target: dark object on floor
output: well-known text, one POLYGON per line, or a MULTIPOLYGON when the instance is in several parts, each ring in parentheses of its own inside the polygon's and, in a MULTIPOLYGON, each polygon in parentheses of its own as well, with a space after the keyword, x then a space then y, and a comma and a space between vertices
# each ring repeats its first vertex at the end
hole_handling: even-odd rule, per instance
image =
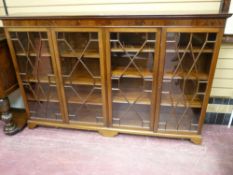
POLYGON ((25 127, 26 123, 26 115, 24 111, 18 110, 10 111, 10 104, 8 98, 3 98, 5 99, 0 99, 0 112, 2 113, 1 117, 2 121, 6 122, 5 123, 5 125, 3 128, 4 133, 7 135, 13 135, 17 133, 23 129, 25 127))

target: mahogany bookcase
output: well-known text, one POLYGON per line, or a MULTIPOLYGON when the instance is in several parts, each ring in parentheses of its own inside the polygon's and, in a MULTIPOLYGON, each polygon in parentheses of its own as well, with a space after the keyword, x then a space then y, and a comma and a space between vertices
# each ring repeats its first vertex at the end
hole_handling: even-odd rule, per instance
POLYGON ((17 77, 28 115, 28 125, 31 129, 38 125, 80 129, 85 130, 95 130, 106 136, 114 136, 120 133, 176 138, 186 138, 197 144, 201 144, 201 132, 204 120, 220 46, 226 19, 230 14, 195 14, 193 15, 161 15, 131 16, 17 16, 1 17, 3 22, 17 77))

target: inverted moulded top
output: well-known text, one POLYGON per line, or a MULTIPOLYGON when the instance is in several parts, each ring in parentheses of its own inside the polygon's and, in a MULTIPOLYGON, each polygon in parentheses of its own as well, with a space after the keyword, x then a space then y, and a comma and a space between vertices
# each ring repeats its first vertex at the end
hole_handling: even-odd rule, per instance
POLYGON ((167 13, 161 14, 140 14, 134 15, 136 14, 130 15, 102 15, 104 14, 96 15, 77 14, 75 13, 65 13, 65 15, 60 13, 28 13, 22 14, 14 14, 6 16, 0 16, 0 19, 4 20, 5 19, 198 19, 209 18, 224 19, 229 17, 233 15, 232 14, 226 13, 218 13, 200 14, 196 13, 190 14, 192 13, 172 14, 167 13))

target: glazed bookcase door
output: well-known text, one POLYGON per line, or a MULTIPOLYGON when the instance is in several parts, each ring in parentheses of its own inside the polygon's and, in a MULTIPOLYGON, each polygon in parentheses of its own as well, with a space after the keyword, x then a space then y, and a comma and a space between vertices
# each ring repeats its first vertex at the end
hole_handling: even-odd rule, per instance
POLYGON ((147 130, 151 129, 154 117, 154 109, 152 106, 154 105, 155 85, 155 77, 157 69, 156 58, 157 60, 159 37, 157 29, 129 29, 121 28, 119 29, 109 29, 107 33, 107 58, 107 64, 108 92, 109 114, 110 118, 109 122, 111 126, 123 128, 137 128, 147 130))
POLYGON ((209 75, 213 68, 211 68, 214 57, 215 47, 218 41, 218 29, 202 29, 200 30, 196 29, 187 30, 183 29, 168 29, 164 37, 165 39, 165 54, 163 59, 163 74, 161 79, 160 104, 159 116, 158 131, 178 131, 197 132, 198 130, 200 120, 203 114, 202 110, 206 110, 204 106, 209 95, 206 97, 209 82, 211 78, 209 75))
POLYGON ((53 38, 55 42, 55 46, 56 50, 55 52, 60 73, 63 84, 63 89, 64 97, 66 100, 65 107, 67 111, 67 117, 70 122, 75 122, 83 124, 106 125, 105 114, 106 109, 105 104, 105 94, 104 87, 105 89, 104 76, 102 46, 102 35, 99 29, 87 29, 81 28, 83 29, 54 29, 53 34, 53 38))
POLYGON ((49 31, 41 29, 37 30, 23 29, 8 29, 7 35, 9 40, 10 46, 12 46, 13 57, 20 86, 23 93, 24 101, 28 112, 31 119, 42 119, 60 121, 62 120, 61 107, 56 80, 56 74, 54 68, 53 52, 51 49, 49 31))

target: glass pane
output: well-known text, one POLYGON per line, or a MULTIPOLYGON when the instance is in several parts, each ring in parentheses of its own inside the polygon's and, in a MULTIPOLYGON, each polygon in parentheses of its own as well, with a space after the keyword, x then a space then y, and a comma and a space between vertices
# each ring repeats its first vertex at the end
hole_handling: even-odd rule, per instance
POLYGON ((214 47, 216 40, 216 33, 185 33, 174 32, 170 33, 167 33, 166 49, 164 73, 162 85, 159 130, 192 131, 197 131, 199 118, 208 81, 208 77, 210 69, 214 47))
POLYGON ((120 127, 136 127, 140 128, 149 129, 150 127, 151 108, 152 94, 152 90, 154 67, 155 44, 156 42, 156 33, 138 32, 140 33, 118 32, 111 32, 110 35, 111 57, 111 69, 112 91, 112 120, 113 126, 120 127))
POLYGON ((89 123, 96 124, 102 124, 104 123, 102 110, 103 106, 102 97, 102 87, 100 69, 100 60, 99 47, 98 32, 57 32, 56 34, 59 53, 60 59, 61 69, 64 83, 64 87, 68 108, 69 119, 72 121, 89 123))
POLYGON ((10 34, 16 54, 16 58, 18 63, 19 69, 19 73, 26 95, 28 102, 31 118, 40 118, 56 120, 61 120, 61 115, 60 111, 59 104, 58 94, 56 86, 55 77, 52 66, 51 57, 49 49, 48 37, 46 32, 11 32, 10 34))

